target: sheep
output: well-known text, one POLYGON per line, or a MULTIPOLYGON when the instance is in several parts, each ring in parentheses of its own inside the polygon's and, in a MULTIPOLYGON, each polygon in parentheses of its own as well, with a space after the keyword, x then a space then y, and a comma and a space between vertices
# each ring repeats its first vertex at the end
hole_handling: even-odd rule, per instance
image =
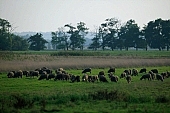
POLYGON ((138 74, 138 70, 136 69, 132 69, 132 76, 137 76, 138 74))
POLYGON ((47 77, 47 80, 50 80, 51 78, 55 78, 56 75, 51 73, 51 75, 50 73, 47 77))
POLYGON ((52 70, 50 69, 44 69, 42 70, 47 72, 47 74, 51 74, 52 72, 52 70))
POLYGON ((144 80, 146 79, 151 80, 152 79, 151 74, 147 74, 143 75, 140 79, 141 80, 145 79, 144 80))
POLYGON ((15 73, 14 74, 14 78, 20 78, 18 77, 22 78, 23 74, 22 70, 20 70, 15 73))
POLYGON ((92 82, 92 76, 90 74, 88 77, 88 81, 91 82, 92 82))
POLYGON ((70 75, 67 73, 62 73, 62 80, 66 80, 66 81, 70 79, 70 75))
POLYGON ((47 74, 43 73, 44 74, 41 74, 39 78, 37 79, 40 80, 46 79, 47 81, 47 74))
POLYGON ((161 80, 163 83, 163 78, 160 74, 156 74, 156 78, 157 80, 161 80))
POLYGON ((23 71, 23 76, 24 74, 27 78, 30 74, 30 72, 29 71, 23 71))
POLYGON ((170 72, 168 70, 167 72, 167 78, 169 78, 170 76, 170 72))
POLYGON ((126 77, 126 73, 124 71, 122 74, 121 72, 120 78, 125 78, 126 77))
POLYGON ((105 75, 104 71, 101 71, 97 74, 100 75, 104 75, 105 77, 105 75))
POLYGON ((105 76, 103 75, 98 75, 100 83, 101 82, 108 82, 105 76))
POLYGON ((9 78, 13 78, 14 77, 14 73, 12 71, 8 73, 7 76, 9 78))
POLYGON ((98 76, 97 75, 93 75, 92 78, 91 82, 92 81, 93 82, 98 81, 98 76))
POLYGON ((71 79, 70 77, 71 83, 76 82, 80 82, 80 76, 79 75, 75 76, 76 75, 71 75, 71 79))
POLYGON ((131 75, 127 75, 126 78, 127 82, 130 83, 132 78, 131 79, 131 75))
POLYGON ((127 74, 125 75, 131 75, 131 70, 130 69, 129 70, 125 70, 123 71, 127 74))
POLYGON ((82 77, 82 81, 86 81, 87 83, 88 79, 88 75, 86 74, 85 73, 82 77))
POLYGON ((90 72, 91 75, 91 70, 92 72, 91 68, 87 68, 83 70, 82 73, 85 73, 90 72))
POLYGON ((142 68, 139 73, 146 73, 146 68, 142 68))
POLYGON ((156 77, 155 73, 154 73, 151 71, 149 71, 149 75, 150 73, 153 81, 156 77))
POLYGON ((163 78, 164 79, 168 77, 167 72, 162 72, 161 74, 163 78))
POLYGON ((115 73, 115 68, 111 67, 110 68, 108 71, 108 73, 112 73, 110 72, 115 73))
POLYGON ((56 74, 55 79, 54 77, 55 82, 57 80, 63 80, 63 73, 60 71, 59 70, 56 74))
POLYGON ((33 79, 35 75, 36 76, 38 77, 39 75, 39 71, 30 71, 30 77, 33 77, 33 79))
POLYGON ((112 82, 118 82, 118 76, 112 75, 111 74, 110 79, 112 82))
POLYGON ((158 69, 152 69, 151 71, 154 73, 158 73, 158 69))

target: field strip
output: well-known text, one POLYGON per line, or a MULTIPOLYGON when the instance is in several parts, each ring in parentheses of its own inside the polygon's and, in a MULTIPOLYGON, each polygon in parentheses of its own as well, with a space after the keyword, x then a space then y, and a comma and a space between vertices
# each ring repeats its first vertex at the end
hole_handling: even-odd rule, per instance
POLYGON ((52 69, 56 69, 60 67, 62 67, 66 69, 80 69, 88 67, 95 68, 106 68, 110 66, 115 67, 138 67, 157 66, 170 66, 170 59, 168 58, 146 58, 124 58, 106 57, 58 57, 54 59, 34 60, 17 60, 7 61, 1 60, 0 63, 0 70, 1 72, 5 71, 17 70, 21 69, 22 70, 32 70, 36 68, 47 67, 52 69))

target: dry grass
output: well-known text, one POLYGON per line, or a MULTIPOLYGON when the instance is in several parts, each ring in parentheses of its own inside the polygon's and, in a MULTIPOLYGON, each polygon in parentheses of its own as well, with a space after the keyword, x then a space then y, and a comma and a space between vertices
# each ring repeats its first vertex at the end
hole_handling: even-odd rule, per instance
POLYGON ((105 68, 110 66, 117 67, 137 67, 156 66, 169 66, 170 64, 170 59, 168 58, 144 58, 126 57, 122 57, 104 56, 97 57, 99 56, 80 56, 78 57, 74 56, 64 57, 60 56, 60 57, 45 55, 36 55, 24 56, 25 55, 13 58, 13 60, 0 60, 0 70, 1 72, 5 72, 13 70, 20 70, 18 69, 27 70, 33 70, 37 68, 44 67, 48 67, 52 69, 56 69, 60 67, 62 67, 66 69, 81 69, 86 67, 97 68, 105 68))

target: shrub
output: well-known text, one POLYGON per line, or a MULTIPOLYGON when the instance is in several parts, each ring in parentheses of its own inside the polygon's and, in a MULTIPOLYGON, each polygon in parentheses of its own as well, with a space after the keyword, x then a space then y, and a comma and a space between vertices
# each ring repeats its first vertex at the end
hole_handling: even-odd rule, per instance
POLYGON ((90 93, 89 96, 91 98, 94 100, 104 100, 119 101, 123 101, 127 102, 129 99, 129 95, 127 93, 118 91, 119 90, 114 90, 109 92, 108 90, 100 90, 102 91, 98 91, 94 93, 90 93))

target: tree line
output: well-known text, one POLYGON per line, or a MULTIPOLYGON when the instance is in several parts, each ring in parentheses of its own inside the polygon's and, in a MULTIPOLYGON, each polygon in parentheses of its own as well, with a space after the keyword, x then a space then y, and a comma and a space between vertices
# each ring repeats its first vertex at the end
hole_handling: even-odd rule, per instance
MULTIPOLYGON (((121 23, 120 19, 114 18, 107 18, 102 24, 95 28, 95 30, 92 40, 91 38, 92 42, 88 47, 88 49, 95 50, 101 49, 103 50, 108 49, 112 50, 117 49, 124 50, 122 49, 128 50, 129 48, 142 49, 148 50, 148 46, 150 48, 161 50, 165 49, 169 52, 170 40, 170 20, 164 20, 160 18, 152 21, 150 21, 142 28, 141 29, 135 21, 135 20, 131 19, 126 22, 127 23, 121 23)), ((40 33, 37 33, 34 35, 26 39, 13 33, 12 34, 13 29, 12 26, 8 20, 2 19, 0 17, 0 50, 22 51, 27 50, 34 50, 38 51, 46 49, 45 43, 49 43, 42 37, 44 36, 40 33)), ((86 42, 85 37, 89 31, 89 29, 84 22, 79 22, 76 26, 70 25, 72 24, 67 24, 60 28, 59 27, 57 31, 51 33, 51 40, 52 48, 55 50, 74 50, 78 49, 83 50, 84 48, 85 40, 86 42)))

